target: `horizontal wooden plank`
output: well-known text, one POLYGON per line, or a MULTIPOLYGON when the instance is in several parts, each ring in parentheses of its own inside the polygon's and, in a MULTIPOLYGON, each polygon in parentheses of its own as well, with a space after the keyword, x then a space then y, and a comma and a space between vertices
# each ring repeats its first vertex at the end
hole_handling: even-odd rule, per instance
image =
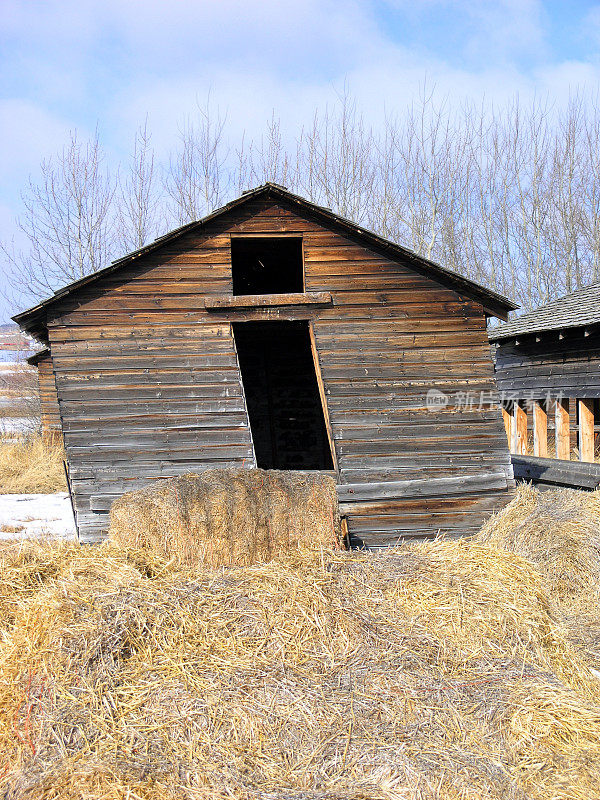
POLYGON ((239 382, 239 374, 236 364, 217 368, 207 365, 203 367, 199 366, 181 370, 173 368, 165 369, 155 369, 151 368, 134 370, 118 369, 109 370, 105 372, 83 373, 64 373, 57 369, 56 376, 57 387, 61 389, 93 387, 126 387, 135 388, 147 385, 154 386, 171 386, 187 384, 195 385, 225 383, 233 384, 239 382))
POLYGON ((119 386, 113 384, 103 385, 87 385, 61 386, 60 393, 60 402, 67 401, 86 403, 90 400, 95 403, 124 401, 134 398, 142 402, 147 399, 159 399, 168 400, 172 398, 178 399, 205 400, 216 398, 237 398, 242 397, 241 382, 232 382, 215 384, 207 383, 200 383, 191 381, 183 385, 176 383, 169 384, 162 382, 141 384, 130 384, 119 386))
POLYGON ((91 419, 80 415, 65 418, 64 429, 69 435, 70 444, 76 441, 88 441, 92 438, 96 441, 105 441, 131 433, 137 437, 147 435, 159 437, 165 432, 185 431, 197 433, 199 443, 203 441, 204 429, 209 428, 223 431, 248 427, 248 418, 244 408, 241 412, 220 412, 209 414, 175 414, 171 412, 162 415, 140 414, 131 414, 126 417, 106 417, 91 419))
POLYGON ((429 424, 425 417, 421 420, 403 423, 399 422, 393 425, 367 426, 335 426, 333 437, 334 441, 346 445, 353 443, 370 443, 379 444, 384 441, 391 442, 395 452, 398 444, 413 450, 418 450, 420 441, 435 439, 443 440, 449 438, 462 441, 468 439, 472 436, 498 436, 500 431, 500 421, 497 417, 492 421, 478 420, 477 423, 467 420, 448 419, 429 424))
POLYGON ((133 355, 91 358, 87 357, 61 357, 57 363, 56 374, 70 379, 71 375, 80 380, 88 380, 88 373, 93 371, 95 375, 130 375, 156 373, 173 374, 174 369, 178 375, 183 370, 191 372, 199 370, 237 369, 237 361, 234 352, 208 353, 200 354, 172 354, 151 355, 143 354, 137 357, 133 355))
POLYGON ((217 400, 192 397, 188 399, 173 399, 155 398, 131 401, 125 406, 121 403, 109 404, 104 400, 96 401, 86 400, 82 398, 74 400, 63 400, 62 404, 65 416, 79 423, 93 423, 117 421, 125 422, 129 419, 135 419, 141 416, 164 417, 182 415, 216 416, 222 413, 227 414, 238 412, 245 412, 245 404, 243 398, 239 397, 225 397, 217 400))
POLYGON ((198 450, 176 457, 167 453, 158 459, 154 453, 138 454, 128 462, 118 461, 94 462, 83 462, 73 463, 70 468, 70 473, 74 482, 77 482, 79 492, 85 496, 101 491, 112 492, 115 486, 122 486, 124 491, 150 484, 154 481, 191 473, 195 473, 208 468, 250 468, 255 466, 253 457, 249 458, 240 453, 219 458, 212 458, 208 464, 199 459, 198 450))
POLYGON ((498 442, 500 431, 482 435, 473 434, 463 435, 458 435, 450 430, 445 437, 438 435, 418 440, 408 435, 391 439, 376 441, 366 440, 362 441, 346 440, 336 440, 336 448, 339 458, 343 455, 360 454, 372 456, 379 453, 391 456, 399 451, 410 452, 428 452, 432 453, 441 452, 451 453, 472 452, 479 452, 483 449, 494 446, 498 442))
POLYGON ((600 464, 535 457, 533 456, 513 455, 511 457, 515 478, 519 480, 531 480, 535 485, 539 483, 593 490, 600 487, 600 464))
POLYGON ((216 460, 231 460, 254 459, 253 449, 250 442, 240 436, 239 440, 227 443, 209 443, 199 447, 197 440, 180 443, 169 441, 153 442, 138 446, 122 443, 111 443, 105 446, 83 445, 70 446, 66 439, 65 443, 70 463, 76 461, 93 464, 115 465, 119 463, 134 464, 138 459, 144 461, 151 457, 158 462, 168 459, 172 461, 186 461, 194 464, 197 469, 208 468, 203 466, 216 460))
POLYGON ((459 478, 455 477, 370 484, 344 484, 337 487, 338 499, 345 504, 369 500, 394 499, 420 497, 442 497, 452 495, 461 495, 506 488, 507 484, 506 474, 500 471, 481 475, 464 475, 459 478))
POLYGON ((333 304, 331 292, 305 292, 303 293, 267 294, 255 295, 220 295, 205 298, 204 303, 205 308, 210 311, 214 310, 231 309, 271 308, 282 306, 327 305, 333 304))

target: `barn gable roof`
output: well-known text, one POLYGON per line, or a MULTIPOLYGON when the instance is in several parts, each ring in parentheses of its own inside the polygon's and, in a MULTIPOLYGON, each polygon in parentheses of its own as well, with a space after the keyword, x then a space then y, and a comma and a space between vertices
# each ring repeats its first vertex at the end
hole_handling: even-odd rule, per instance
POLYGON ((336 214, 329 209, 317 205, 297 195, 274 183, 267 183, 249 191, 203 218, 180 227, 144 246, 114 261, 108 266, 69 284, 57 291, 50 297, 27 310, 14 316, 13 320, 32 335, 47 343, 47 314, 56 305, 68 297, 74 296, 82 288, 152 252, 192 231, 199 231, 208 223, 257 198, 268 198, 282 203, 292 209, 309 214, 326 227, 333 229, 392 260, 400 261, 462 295, 481 303, 488 315, 507 320, 508 312, 518 307, 505 297, 399 245, 388 240, 336 214))
POLYGON ((535 309, 506 324, 497 327, 489 332, 489 341, 500 341, 530 334, 552 331, 565 330, 570 328, 585 327, 600 323, 600 281, 589 286, 578 290, 535 309))

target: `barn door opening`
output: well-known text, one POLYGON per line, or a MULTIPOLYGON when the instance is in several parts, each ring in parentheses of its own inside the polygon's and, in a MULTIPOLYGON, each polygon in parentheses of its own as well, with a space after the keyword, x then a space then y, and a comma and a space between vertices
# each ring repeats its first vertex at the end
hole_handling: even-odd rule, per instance
POLYGON ((308 322, 304 321, 233 323, 233 329, 258 468, 273 469, 333 470, 333 464, 311 347, 308 322))

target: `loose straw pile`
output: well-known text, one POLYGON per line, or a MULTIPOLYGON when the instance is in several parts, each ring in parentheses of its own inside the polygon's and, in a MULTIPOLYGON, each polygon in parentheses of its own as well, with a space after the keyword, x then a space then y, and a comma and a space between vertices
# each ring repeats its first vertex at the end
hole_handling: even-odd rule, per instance
POLYGON ((321 558, 306 560, 299 551, 253 567, 212 569, 172 563, 150 551, 104 545, 94 548, 26 542, 0 549, 0 786, 5 798, 192 800, 401 800, 598 799, 600 784, 600 682, 593 674, 589 655, 573 643, 563 608, 550 593, 550 583, 534 563, 499 546, 473 539, 411 544, 380 555, 323 550, 321 558))
POLYGON ((498 514, 490 518, 478 535, 479 540, 527 558, 541 575, 545 592, 550 596, 567 627, 569 639, 588 660, 591 667, 600 679, 600 491, 588 492, 561 489, 540 491, 529 485, 521 485, 514 500, 498 514))
POLYGON ((490 518, 478 535, 479 540, 519 554, 534 563, 547 580, 550 593, 557 599, 573 598, 584 592, 600 598, 600 491, 580 492, 567 489, 540 491, 525 483, 518 488, 517 496, 505 509, 490 518))

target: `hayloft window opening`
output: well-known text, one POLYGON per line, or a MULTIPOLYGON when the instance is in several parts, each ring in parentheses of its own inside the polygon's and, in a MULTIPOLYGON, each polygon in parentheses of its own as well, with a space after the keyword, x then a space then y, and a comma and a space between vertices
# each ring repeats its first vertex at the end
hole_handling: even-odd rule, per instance
POLYGON ((233 295, 247 295, 300 293, 304 291, 303 261, 302 254, 302 239, 298 237, 233 237, 231 241, 231 255, 233 295))
POLYGON ((257 467, 268 469, 333 470, 332 457, 317 380, 311 347, 308 323, 304 321, 276 322, 233 323, 233 329, 256 458, 257 467))

